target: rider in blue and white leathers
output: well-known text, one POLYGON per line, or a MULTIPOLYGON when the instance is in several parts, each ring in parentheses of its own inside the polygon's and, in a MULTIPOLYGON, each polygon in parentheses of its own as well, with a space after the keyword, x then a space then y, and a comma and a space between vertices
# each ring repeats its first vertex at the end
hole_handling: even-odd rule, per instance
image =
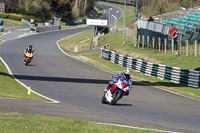
MULTIPOLYGON (((112 78, 118 78, 116 79, 120 78, 126 80, 128 83, 129 88, 132 89, 132 83, 130 75, 130 70, 129 69, 125 69, 124 72, 117 74, 113 75, 112 78)), ((106 91, 109 90, 111 86, 114 82, 113 80, 108 82, 110 83, 107 85, 106 86, 104 92, 104 93, 108 92, 106 91)), ((125 95, 129 95, 129 90, 128 90, 125 95)))

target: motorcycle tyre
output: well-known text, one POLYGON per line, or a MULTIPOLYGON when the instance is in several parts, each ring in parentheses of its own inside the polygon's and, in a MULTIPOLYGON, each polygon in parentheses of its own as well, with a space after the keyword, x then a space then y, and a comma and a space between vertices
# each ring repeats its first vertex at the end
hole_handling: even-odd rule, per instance
POLYGON ((111 102, 110 104, 113 105, 115 105, 117 101, 121 98, 121 93, 117 93, 115 97, 111 102))
POLYGON ((25 65, 28 65, 29 61, 27 59, 25 62, 25 65))
POLYGON ((102 104, 106 104, 107 102, 106 101, 105 94, 104 94, 101 100, 102 104))

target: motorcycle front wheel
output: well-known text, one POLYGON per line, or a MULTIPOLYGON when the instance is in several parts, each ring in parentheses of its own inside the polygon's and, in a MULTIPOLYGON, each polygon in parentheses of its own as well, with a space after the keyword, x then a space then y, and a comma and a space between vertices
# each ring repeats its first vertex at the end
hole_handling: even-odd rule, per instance
POLYGON ((105 104, 106 104, 106 101, 105 94, 104 94, 101 100, 102 103, 105 104))
POLYGON ((28 58, 25 62, 25 65, 28 65, 29 61, 28 58))
POLYGON ((121 98, 121 93, 118 92, 115 96, 115 98, 111 101, 111 105, 115 105, 117 101, 121 98))

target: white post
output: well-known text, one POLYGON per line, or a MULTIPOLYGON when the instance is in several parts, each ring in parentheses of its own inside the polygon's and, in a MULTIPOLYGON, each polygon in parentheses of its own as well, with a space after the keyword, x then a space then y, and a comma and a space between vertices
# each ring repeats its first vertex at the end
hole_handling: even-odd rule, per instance
POLYGON ((113 8, 109 8, 109 28, 111 24, 111 13, 110 13, 112 9, 113 8))

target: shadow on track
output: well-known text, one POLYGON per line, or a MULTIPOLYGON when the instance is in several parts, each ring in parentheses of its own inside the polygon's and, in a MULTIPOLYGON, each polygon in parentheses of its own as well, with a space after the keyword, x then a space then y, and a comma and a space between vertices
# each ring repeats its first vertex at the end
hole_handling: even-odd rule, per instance
POLYGON ((131 104, 123 104, 117 103, 113 106, 134 106, 131 104))
MULTIPOLYGON (((108 84, 110 80, 96 79, 91 79, 75 78, 58 77, 51 77, 37 76, 21 75, 13 75, 16 79, 29 80, 47 81, 54 82, 67 82, 84 83, 101 84, 108 84)), ((183 87, 183 85, 175 84, 176 83, 164 82, 157 82, 154 84, 152 84, 151 82, 145 81, 144 80, 143 83, 141 83, 136 81, 133 82, 133 87, 136 86, 156 86, 155 84, 161 84, 164 86, 169 87, 183 87), (147 84, 142 84, 145 83, 147 84)), ((12 76, 6 73, 2 72, 0 72, 0 75, 12 77, 12 76)))
POLYGON ((49 77, 39 76, 35 76, 19 75, 14 75, 17 79, 28 80, 34 80, 43 81, 58 82, 70 82, 81 83, 85 83, 100 84, 108 84, 109 80, 93 79, 88 79, 78 78, 74 78, 58 77, 49 77))

